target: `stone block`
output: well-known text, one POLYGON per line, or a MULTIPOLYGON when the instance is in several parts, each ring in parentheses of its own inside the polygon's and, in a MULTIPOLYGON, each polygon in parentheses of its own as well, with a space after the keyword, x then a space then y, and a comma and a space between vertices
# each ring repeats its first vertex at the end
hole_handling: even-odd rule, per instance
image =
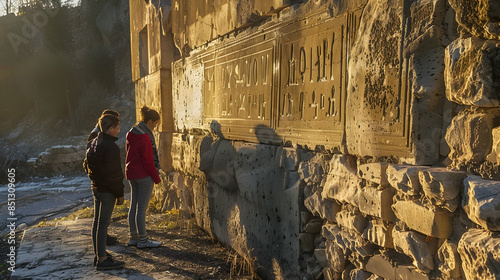
POLYGON ((494 0, 483 0, 479 2, 464 0, 450 0, 449 2, 456 14, 455 18, 461 27, 466 29, 468 33, 471 33, 473 37, 478 37, 488 39, 500 39, 500 31, 499 27, 500 9, 498 2, 494 0))
POLYGON ((439 264, 438 269, 446 278, 451 279, 461 279, 461 268, 462 266, 460 257, 458 253, 458 245, 446 239, 441 246, 438 251, 438 256, 439 264))
POLYGON ((341 203, 347 203, 354 206, 359 207, 359 194, 361 191, 361 179, 356 176, 351 174, 347 177, 336 176, 332 176, 328 175, 325 183, 323 187, 322 197, 326 199, 332 199, 337 201, 341 203))
POLYGON ((296 171, 298 168, 300 160, 299 158, 299 154, 295 148, 284 147, 280 147, 277 152, 281 152, 280 160, 280 164, 279 166, 285 170, 290 171, 296 171))
POLYGON ((341 208, 339 204, 334 201, 327 199, 323 199, 319 192, 317 192, 305 199, 304 203, 307 209, 315 216, 321 217, 322 219, 326 219, 335 222, 337 212, 339 212, 341 208))
POLYGON ((305 229, 306 225, 314 218, 313 214, 309 211, 302 211, 300 212, 301 220, 301 232, 306 230, 305 229))
MULTIPOLYGON (((396 280, 430 280, 431 278, 426 274, 419 271, 412 266, 406 265, 398 265, 396 269, 396 280)), ((457 280, 459 279, 455 279, 453 280, 457 280)))
POLYGON ((478 176, 469 176, 464 180, 465 190, 462 205, 469 218, 474 222, 485 229, 496 231, 500 231, 500 181, 494 181, 483 179, 478 176))
POLYGON ((500 265, 500 237, 497 233, 493 233, 478 229, 471 229, 465 233, 464 233, 458 244, 458 252, 462 261, 462 267, 467 280, 494 280, 499 279, 500 265))
POLYGON ((500 104, 500 100, 497 94, 499 87, 494 81, 500 79, 500 75, 495 69, 497 57, 500 53, 500 41, 486 40, 474 37, 467 38, 459 38, 450 44, 446 49, 446 53, 445 60, 446 64, 445 71, 446 93, 448 99, 462 105, 469 105, 483 107, 498 107, 500 104))
POLYGON ((396 226, 393 230, 394 249, 399 252, 404 254, 410 257, 413 261, 413 265, 423 272, 428 273, 434 270, 434 262, 433 257, 434 255, 426 241, 426 236, 412 231, 400 231, 396 226))
POLYGON ((370 182, 376 183, 377 184, 383 187, 387 187, 389 185, 386 172, 388 165, 388 163, 382 162, 378 162, 376 163, 371 163, 363 164, 358 166, 358 171, 359 177, 360 177, 370 182))
POLYGON ((320 233, 323 225, 323 220, 320 218, 315 218, 313 219, 307 223, 305 230, 306 233, 310 233, 315 234, 320 233))
POLYGON ((324 280, 341 280, 342 278, 342 277, 341 273, 336 272, 331 268, 326 268, 323 270, 323 274, 324 280))
POLYGON ((326 243, 326 257, 329 263, 329 267, 334 271, 338 273, 340 273, 344 271, 346 266, 346 257, 342 249, 336 242, 331 240, 327 240, 326 243))
POLYGON ((451 171, 445 168, 428 168, 430 169, 423 170, 419 172, 420 183, 426 196, 437 200, 442 202, 455 199, 460 193, 463 187, 463 181, 467 175, 465 172, 459 171, 451 171))
POLYGON ((410 195, 415 195, 419 193, 421 188, 419 180, 419 171, 424 170, 429 167, 425 166, 416 166, 396 164, 390 164, 387 169, 387 173, 388 181, 392 187, 401 192, 410 195))
POLYGON ((365 270, 381 277, 388 280, 396 279, 396 269, 393 265, 390 260, 385 257, 381 255, 375 255, 369 259, 366 265, 366 269, 365 270))
POLYGON ((364 258, 365 257, 373 255, 374 249, 375 246, 367 240, 363 239, 360 235, 342 229, 335 225, 329 224, 325 224, 322 229, 322 236, 327 239, 335 241, 337 245, 341 247, 344 253, 348 256, 349 252, 355 253, 364 258))
POLYGON ((361 269, 353 269, 350 273, 349 275, 351 280, 366 280, 371 279, 371 277, 373 274, 361 269))
POLYGON ((58 146, 53 146, 50 148, 48 150, 49 153, 73 153, 78 152, 78 147, 77 147, 70 145, 56 145, 58 146))
POLYGON ((492 149, 491 153, 487 156, 487 160, 497 165, 500 165, 500 127, 495 127, 492 131, 492 149))
POLYGON ((375 244, 385 248, 394 248, 392 232, 394 225, 391 223, 378 219, 374 219, 369 221, 366 228, 363 233, 362 238, 366 239, 375 244))
POLYGON ((298 170, 301 179, 306 183, 319 183, 322 179, 325 172, 325 161, 321 155, 318 154, 308 161, 301 161, 299 165, 298 170))
POLYGON ((329 262, 328 262, 326 254, 326 249, 315 249, 314 251, 314 255, 317 261, 322 267, 323 268, 328 267, 329 262))
POLYGON ((494 127, 498 126, 497 120, 500 116, 500 109, 488 109, 475 108, 471 109, 464 109, 457 114, 453 119, 447 131, 445 138, 450 148, 449 158, 453 161, 453 166, 462 166, 471 163, 480 163, 486 160, 487 155, 491 152, 492 146, 492 137, 491 132, 494 127))
POLYGON ((354 231, 360 234, 364 231, 367 221, 366 217, 364 217, 358 209, 353 209, 355 210, 351 211, 344 209, 337 213, 336 218, 337 224, 343 228, 349 229, 354 231))
POLYGON ((314 244, 315 234, 305 233, 300 233, 299 236, 300 243, 300 247, 302 252, 309 253, 313 252, 315 248, 314 244))
POLYGON ((420 203, 416 201, 397 201, 392 207, 397 218, 404 222, 410 228, 426 235, 441 238, 446 238, 450 237, 452 233, 451 216, 449 212, 438 209, 431 209, 424 206, 420 203))
POLYGON ((356 159, 354 156, 348 155, 338 154, 334 154, 331 159, 329 163, 330 169, 328 174, 334 176, 348 177, 350 175, 357 175, 356 159))
POLYGON ((296 171, 291 171, 285 170, 284 174, 283 185, 283 189, 286 190, 292 188, 298 188, 301 182, 299 173, 296 171))
POLYGON ((394 213, 391 207, 392 203, 393 203, 394 189, 390 188, 380 189, 372 187, 365 187, 359 194, 359 208, 362 213, 374 216, 390 222, 393 222, 395 218, 394 213))

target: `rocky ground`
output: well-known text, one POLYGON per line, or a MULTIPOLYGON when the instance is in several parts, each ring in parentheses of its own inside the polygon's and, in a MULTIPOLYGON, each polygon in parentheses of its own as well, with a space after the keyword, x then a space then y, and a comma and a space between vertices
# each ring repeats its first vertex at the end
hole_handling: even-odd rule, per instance
MULTIPOLYGON (((116 236, 119 241, 113 246, 108 246, 108 250, 117 258, 126 262, 126 267, 117 271, 99 272, 95 271, 92 266, 92 249, 90 245, 90 233, 88 229, 91 225, 90 208, 84 209, 66 218, 53 221, 44 221, 37 227, 27 230, 24 234, 18 233, 18 239, 24 238, 17 252, 16 272, 11 275, 7 273, 5 254, 2 254, 2 270, 1 279, 43 279, 47 277, 54 279, 255 279, 245 263, 235 252, 215 241, 203 231, 194 225, 194 221, 185 219, 176 211, 160 214, 149 214, 148 219, 148 232, 151 238, 163 242, 162 247, 142 250, 126 246, 128 239, 128 228, 125 211, 126 207, 118 210, 110 227, 110 234, 116 236)), ((5 238, 1 244, 5 248, 6 242, 5 238)))

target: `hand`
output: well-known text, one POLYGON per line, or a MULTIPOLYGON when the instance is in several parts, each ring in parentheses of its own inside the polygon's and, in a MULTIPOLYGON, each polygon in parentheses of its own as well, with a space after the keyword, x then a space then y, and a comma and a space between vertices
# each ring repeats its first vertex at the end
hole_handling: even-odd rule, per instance
POLYGON ((123 205, 124 203, 124 196, 117 198, 116 203, 116 205, 123 205))

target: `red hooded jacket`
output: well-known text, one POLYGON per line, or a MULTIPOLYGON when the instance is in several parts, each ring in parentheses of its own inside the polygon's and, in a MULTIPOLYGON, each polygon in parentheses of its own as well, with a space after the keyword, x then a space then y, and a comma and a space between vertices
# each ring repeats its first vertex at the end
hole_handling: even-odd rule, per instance
POLYGON ((126 137, 126 160, 125 171, 126 179, 131 180, 136 180, 151 176, 154 182, 157 184, 161 182, 158 172, 155 166, 152 144, 149 135, 145 133, 143 134, 137 134, 129 130, 126 137))

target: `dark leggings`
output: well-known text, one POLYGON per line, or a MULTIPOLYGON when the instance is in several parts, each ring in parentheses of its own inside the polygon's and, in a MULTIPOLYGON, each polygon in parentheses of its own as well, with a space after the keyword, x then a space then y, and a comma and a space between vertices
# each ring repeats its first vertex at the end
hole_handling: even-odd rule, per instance
POLYGON ((112 213, 116 200, 115 196, 110 193, 106 193, 95 191, 93 191, 94 201, 94 216, 92 232, 92 237, 94 252, 98 258, 106 256, 106 246, 107 230, 110 223, 112 213))

